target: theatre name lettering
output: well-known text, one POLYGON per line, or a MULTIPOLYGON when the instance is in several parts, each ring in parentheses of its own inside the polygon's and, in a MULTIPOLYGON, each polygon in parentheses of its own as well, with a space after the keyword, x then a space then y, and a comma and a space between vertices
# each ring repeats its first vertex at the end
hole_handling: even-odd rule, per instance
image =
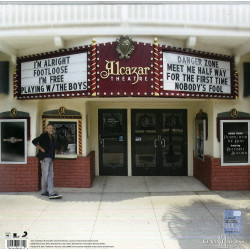
POLYGON ((163 65, 164 83, 163 88, 164 90, 177 91, 198 92, 209 93, 217 93, 230 94, 231 92, 230 65, 230 61, 223 61, 204 58, 193 56, 189 56, 176 53, 168 52, 163 53, 163 65))
POLYGON ((118 61, 110 61, 106 60, 105 70, 100 73, 101 78, 105 79, 110 78, 111 81, 120 82, 131 82, 132 86, 136 84, 140 81, 148 81, 148 72, 150 69, 150 67, 136 67, 120 66, 120 62, 118 61))
POLYGON ((80 91, 87 90, 87 53, 78 53, 78 54, 63 56, 32 61, 26 62, 21 62, 21 94, 36 94, 58 92, 65 92, 80 91))

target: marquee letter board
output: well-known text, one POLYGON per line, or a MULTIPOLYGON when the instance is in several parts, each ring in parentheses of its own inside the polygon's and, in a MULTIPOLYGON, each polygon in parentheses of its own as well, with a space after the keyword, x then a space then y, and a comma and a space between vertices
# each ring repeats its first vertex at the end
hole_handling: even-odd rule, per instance
POLYGON ((163 69, 160 81, 160 96, 167 97, 209 98, 235 98, 238 94, 238 87, 237 74, 234 70, 234 62, 233 57, 220 55, 209 53, 178 48, 162 46, 161 53, 160 64, 163 69))
POLYGON ((14 95, 19 99, 55 98, 76 97, 82 97, 89 96, 91 83, 90 82, 90 48, 87 46, 81 47, 67 49, 35 55, 22 57, 17 59, 17 67, 16 72, 14 75, 14 95))

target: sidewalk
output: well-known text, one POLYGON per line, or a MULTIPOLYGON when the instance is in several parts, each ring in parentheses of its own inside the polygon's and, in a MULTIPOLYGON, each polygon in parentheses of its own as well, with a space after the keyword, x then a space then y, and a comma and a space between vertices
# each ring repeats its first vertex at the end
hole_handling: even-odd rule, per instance
POLYGON ((55 188, 56 191, 64 196, 61 200, 50 200, 46 197, 41 196, 39 192, 29 193, 0 193, 0 248, 5 248, 6 233, 22 235, 26 230, 30 248, 36 248, 42 242, 40 246, 48 245, 55 246, 71 244, 75 246, 95 246, 99 248, 109 247, 120 248, 152 248, 157 249, 168 248, 242 248, 246 249, 250 248, 250 191, 210 191, 194 177, 96 177, 92 189, 55 188), (227 237, 223 236, 223 217, 225 209, 241 210, 242 214, 242 232, 241 236, 227 237))

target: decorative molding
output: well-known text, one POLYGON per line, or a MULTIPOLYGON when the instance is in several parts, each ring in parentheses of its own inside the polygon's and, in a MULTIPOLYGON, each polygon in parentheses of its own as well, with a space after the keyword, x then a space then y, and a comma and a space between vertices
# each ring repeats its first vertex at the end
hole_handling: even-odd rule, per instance
POLYGON ((79 134, 78 139, 79 151, 79 155, 82 155, 82 119, 78 119, 78 132, 79 134))
POLYGON ((130 59, 130 55, 134 52, 134 47, 132 38, 130 38, 127 36, 120 36, 120 38, 117 38, 116 43, 116 52, 118 53, 119 57, 119 59, 124 59, 122 58, 129 59, 130 59))
POLYGON ((159 47, 157 38, 155 38, 154 41, 154 48, 153 46, 154 50, 154 94, 155 96, 159 96, 159 91, 160 93, 159 86, 159 47))
POLYGON ((59 109, 47 111, 43 113, 43 117, 50 117, 52 116, 56 118, 61 117, 73 117, 74 120, 77 115, 77 117, 81 116, 81 113, 77 111, 67 109, 64 107, 60 107, 59 109))
POLYGON ((91 56, 91 94, 92 96, 96 96, 96 78, 97 80, 96 75, 96 70, 97 62, 96 64, 97 54, 96 41, 93 37, 92 43, 93 41, 92 45, 91 56))

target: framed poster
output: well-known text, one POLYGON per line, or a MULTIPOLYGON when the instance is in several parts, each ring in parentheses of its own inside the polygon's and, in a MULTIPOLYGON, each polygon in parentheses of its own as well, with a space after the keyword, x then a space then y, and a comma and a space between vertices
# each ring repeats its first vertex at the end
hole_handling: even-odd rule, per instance
POLYGON ((79 155, 82 155, 82 115, 78 112, 73 110, 69 110, 62 106, 57 110, 52 110, 44 112, 42 116, 42 130, 44 134, 46 131, 46 124, 54 124, 54 135, 56 146, 56 158, 75 158, 79 155))
POLYGON ((250 156, 249 152, 250 142, 249 138, 250 124, 250 120, 221 120, 220 123, 221 148, 221 166, 230 165, 250 165, 250 156))
POLYGON ((55 140, 55 147, 56 153, 55 157, 58 158, 76 158, 78 153, 79 153, 78 146, 78 130, 77 121, 75 120, 48 120, 47 122, 54 125, 54 131, 53 135, 55 140))
POLYGON ((5 164, 27 164, 27 120, 25 119, 12 120, 6 119, 1 119, 0 122, 0 141, 1 139, 0 146, 0 163, 5 164))

